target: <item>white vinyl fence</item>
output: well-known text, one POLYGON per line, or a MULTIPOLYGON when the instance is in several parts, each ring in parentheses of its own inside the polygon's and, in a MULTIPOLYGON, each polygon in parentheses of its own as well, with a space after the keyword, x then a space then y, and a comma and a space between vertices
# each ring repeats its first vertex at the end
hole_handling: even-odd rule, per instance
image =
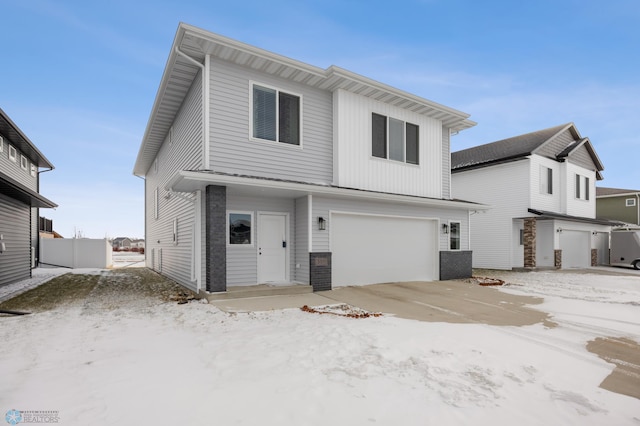
POLYGON ((53 238, 40 238, 40 255, 39 259, 41 264, 58 266, 72 268, 107 268, 112 266, 112 249, 111 245, 107 239, 75 239, 53 238))

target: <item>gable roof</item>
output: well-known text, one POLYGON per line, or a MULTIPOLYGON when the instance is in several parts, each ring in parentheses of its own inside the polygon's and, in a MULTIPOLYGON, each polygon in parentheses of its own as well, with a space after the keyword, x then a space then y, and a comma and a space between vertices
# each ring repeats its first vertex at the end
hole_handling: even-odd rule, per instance
POLYGON ((626 196, 624 195, 636 195, 640 194, 640 190, 624 189, 619 188, 601 187, 596 187, 596 196, 599 197, 626 196))
POLYGON ((342 89, 442 121, 443 125, 459 132, 477 124, 468 119, 468 114, 359 75, 350 71, 334 66, 324 69, 285 57, 184 23, 180 23, 170 52, 133 171, 135 175, 144 176, 151 165, 164 140, 189 89, 206 60, 207 55, 252 69, 267 74, 324 90, 333 91, 342 89))
POLYGON ((451 155, 451 164, 452 172, 474 169, 521 159, 536 153, 565 131, 569 131, 573 137, 573 141, 565 145, 561 151, 555 153, 555 160, 560 161, 565 161, 567 157, 584 145, 596 167, 596 176, 601 179, 600 173, 604 168, 589 139, 581 137, 577 129, 572 122, 544 129, 454 152, 451 155))

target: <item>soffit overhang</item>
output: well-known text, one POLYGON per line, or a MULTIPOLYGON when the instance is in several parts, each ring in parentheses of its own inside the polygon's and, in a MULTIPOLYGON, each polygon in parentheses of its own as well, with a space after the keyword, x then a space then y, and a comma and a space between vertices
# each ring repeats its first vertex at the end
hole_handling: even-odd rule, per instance
POLYGON ((179 54, 178 50, 187 55, 198 63, 203 64, 207 55, 270 75, 331 92, 341 89, 439 120, 444 126, 456 132, 475 126, 476 123, 468 119, 468 114, 378 82, 341 68, 334 66, 324 69, 317 67, 280 55, 195 27, 181 23, 176 34, 153 107, 134 168, 134 174, 141 176, 145 175, 162 144, 191 85, 201 68, 195 63, 179 54))

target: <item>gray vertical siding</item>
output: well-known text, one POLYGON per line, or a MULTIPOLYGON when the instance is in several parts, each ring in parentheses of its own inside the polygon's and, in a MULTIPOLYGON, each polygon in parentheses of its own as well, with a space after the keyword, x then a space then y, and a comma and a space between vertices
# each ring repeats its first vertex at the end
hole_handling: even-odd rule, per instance
POLYGON ((30 207, 5 196, 0 193, 0 232, 3 236, 2 242, 4 242, 6 249, 5 253, 0 253, 0 286, 24 279, 29 279, 31 272, 31 266, 30 261, 31 257, 30 236, 30 207))
POLYGON ((189 288, 195 290, 196 282, 191 280, 193 227, 195 222, 196 194, 170 194, 164 188, 167 183, 178 171, 202 168, 202 80, 199 74, 195 79, 173 123, 172 131, 167 136, 156 158, 157 170, 153 163, 145 176, 146 248, 149 252, 155 248, 156 258, 155 266, 151 264, 151 260, 148 256, 148 266, 155 268, 160 273, 160 253, 162 253, 161 269, 164 275, 189 288), (159 217, 154 219, 154 194, 156 186, 159 190, 159 217), (176 245, 173 241, 173 220, 178 219, 178 240, 176 245))
POLYGON ((211 59, 211 80, 210 163, 213 170, 224 172, 311 182, 332 183, 333 169, 332 93, 254 72, 249 69, 227 63, 221 60, 211 59), (268 85, 302 96, 302 148, 275 142, 250 140, 250 81, 268 85))
POLYGON ((450 129, 443 126, 442 129, 442 199, 451 199, 451 167, 450 144, 450 129))
POLYGON ((296 222, 295 199, 269 198, 227 194, 227 210, 253 211, 253 239, 254 243, 251 247, 243 246, 227 246, 227 286, 256 284, 258 280, 257 275, 257 254, 258 212, 281 212, 289 214, 289 258, 290 262, 289 275, 293 281, 295 274, 295 265, 297 261, 295 236, 296 222))

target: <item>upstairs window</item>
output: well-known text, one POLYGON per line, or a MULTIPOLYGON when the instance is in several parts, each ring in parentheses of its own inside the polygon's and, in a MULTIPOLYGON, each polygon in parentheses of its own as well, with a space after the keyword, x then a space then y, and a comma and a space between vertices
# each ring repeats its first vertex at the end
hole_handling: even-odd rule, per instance
POLYGON ((372 113, 372 156, 397 161, 418 165, 419 163, 419 128, 417 125, 375 113, 372 113))
POLYGON ((590 197, 589 190, 589 178, 578 174, 575 174, 575 198, 588 201, 590 197))
POLYGON ((11 145, 9 145, 9 159, 14 162, 18 161, 17 160, 17 152, 15 148, 11 145))
POLYGON ((553 194, 553 170, 545 166, 540 166, 540 194, 553 194))
POLYGON ((27 170, 28 168, 28 161, 26 157, 21 155, 21 162, 20 162, 22 170, 27 170))
POLYGON ((32 163, 30 168, 30 172, 31 176, 36 177, 37 173, 37 167, 36 165, 32 163))
POLYGON ((1 154, 4 150, 4 139, 1 135, 0 137, 0 152, 1 154))
POLYGON ((252 112, 252 138, 279 142, 294 145, 301 145, 301 96, 283 92, 279 90, 257 85, 253 85, 252 94, 253 103, 252 112))
POLYGON ((629 198, 625 200, 625 206, 628 207, 632 207, 636 206, 636 199, 634 198, 629 198))

